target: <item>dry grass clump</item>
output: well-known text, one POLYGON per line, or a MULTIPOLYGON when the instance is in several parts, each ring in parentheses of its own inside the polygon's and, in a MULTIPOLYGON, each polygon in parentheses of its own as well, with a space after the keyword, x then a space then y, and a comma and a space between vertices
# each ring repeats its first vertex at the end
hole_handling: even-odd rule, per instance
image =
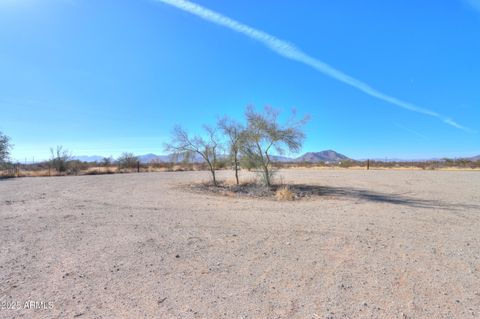
POLYGON ((59 173, 54 170, 49 171, 48 169, 44 169, 40 170, 36 170, 26 171, 27 170, 18 171, 17 173, 13 172, 0 172, 0 177, 8 178, 23 177, 39 177, 56 176, 60 176, 67 175, 64 173, 59 173))
POLYGON ((55 176, 59 176, 63 175, 54 170, 42 169, 44 170, 26 171, 20 171, 18 177, 40 177, 55 176))
POLYGON ((285 186, 281 187, 276 191, 275 196, 278 201, 292 201, 295 199, 295 195, 294 194, 288 186, 285 186))

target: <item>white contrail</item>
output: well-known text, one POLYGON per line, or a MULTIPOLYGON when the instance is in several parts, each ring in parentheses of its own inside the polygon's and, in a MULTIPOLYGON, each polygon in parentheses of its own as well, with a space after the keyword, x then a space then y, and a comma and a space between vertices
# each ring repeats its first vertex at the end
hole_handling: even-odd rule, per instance
POLYGON ((376 90, 366 83, 356 79, 305 53, 290 43, 275 37, 269 34, 236 21, 230 18, 194 3, 184 0, 152 0, 173 6, 197 16, 203 19, 228 28, 262 43, 276 53, 289 59, 297 61, 307 65, 335 79, 353 87, 371 96, 386 102, 405 109, 437 118, 447 124, 459 129, 467 131, 472 131, 447 117, 435 112, 398 99, 376 90))

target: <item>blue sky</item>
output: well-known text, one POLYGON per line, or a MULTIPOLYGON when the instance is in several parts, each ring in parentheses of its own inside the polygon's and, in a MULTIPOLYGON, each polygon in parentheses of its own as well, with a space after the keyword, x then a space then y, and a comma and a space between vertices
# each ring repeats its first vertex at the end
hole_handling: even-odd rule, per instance
POLYGON ((299 115, 310 114, 311 119, 305 128, 307 136, 303 151, 334 149, 353 158, 410 158, 473 156, 480 153, 480 0, 366 1, 223 1, 199 0, 194 3, 252 28, 243 33, 232 30, 231 25, 222 25, 172 5, 180 1, 128 0, 89 1, 85 0, 2 0, 0 7, 0 130, 10 136, 15 145, 12 156, 16 159, 47 158, 50 146, 63 145, 77 155, 117 155, 125 150, 138 154, 161 153, 173 126, 178 123, 194 134, 205 123, 214 123, 217 117, 225 115, 241 118, 246 105, 252 104, 260 108, 267 104, 287 112, 294 106, 299 115), (323 63, 341 73, 341 77, 314 66, 323 63), (264 42, 272 39, 286 41, 275 47, 264 42), (375 95, 361 89, 364 83, 375 89, 375 95), (262 32, 262 38, 251 34, 262 32))

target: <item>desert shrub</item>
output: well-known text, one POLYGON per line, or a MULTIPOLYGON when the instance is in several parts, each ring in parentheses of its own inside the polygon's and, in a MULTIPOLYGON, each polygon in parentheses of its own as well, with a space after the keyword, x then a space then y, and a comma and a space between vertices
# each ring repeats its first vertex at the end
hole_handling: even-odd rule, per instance
POLYGON ((148 163, 150 167, 155 168, 162 168, 166 167, 166 163, 165 163, 158 159, 154 159, 152 160, 148 163))
POLYGON ((134 153, 125 152, 120 155, 120 156, 117 160, 118 167, 122 169, 135 168, 137 167, 138 163, 138 157, 133 154, 134 153))
POLYGON ((352 160, 341 160, 343 161, 339 162, 339 166, 345 168, 349 168, 354 166, 358 163, 352 160))
POLYGON ((81 162, 76 160, 68 162, 68 167, 69 165, 67 172, 68 175, 78 175, 81 170, 86 166, 81 164, 83 163, 81 162))
POLYGON ((6 164, 7 159, 8 160, 12 146, 10 142, 10 138, 2 133, 1 131, 0 134, 0 165, 2 164, 6 164))
POLYGON ((101 162, 101 165, 104 167, 110 167, 112 165, 113 161, 112 157, 104 157, 101 162))
POLYGON ((62 173, 67 172, 67 171, 70 167, 70 162, 72 158, 71 154, 68 150, 63 148, 63 146, 57 146, 55 150, 52 148, 50 148, 51 156, 51 158, 49 162, 52 168, 53 167, 57 172, 62 173))

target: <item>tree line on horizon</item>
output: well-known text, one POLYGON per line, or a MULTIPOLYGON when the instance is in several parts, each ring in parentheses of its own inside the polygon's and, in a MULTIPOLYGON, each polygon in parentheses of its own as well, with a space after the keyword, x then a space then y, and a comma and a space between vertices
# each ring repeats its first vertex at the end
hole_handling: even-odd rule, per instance
MULTIPOLYGON (((279 121, 280 111, 267 105, 262 111, 256 111, 253 106, 247 106, 245 113, 245 119, 244 123, 226 116, 219 119, 215 125, 203 125, 203 134, 190 136, 185 129, 178 125, 174 127, 170 142, 164 145, 165 151, 172 153, 174 162, 180 160, 186 163, 198 157, 202 158, 211 174, 212 183, 218 187, 216 172, 219 168, 230 167, 234 172, 236 183, 240 185, 239 172, 241 168, 257 170, 263 183, 267 186, 271 186, 273 181, 272 152, 283 155, 286 151, 296 153, 301 149, 305 136, 302 127, 309 120, 308 115, 299 120, 295 120, 296 113, 293 109, 290 117, 284 124, 279 121)), ((50 148, 51 157, 47 162, 49 167, 60 173, 67 173, 78 170, 72 163, 77 162, 70 151, 61 146, 50 148)), ((139 166, 139 158, 132 153, 124 151, 116 161, 111 158, 104 158, 100 163, 103 167, 115 164, 122 168, 134 168, 139 166)), ((13 146, 9 137, 0 132, 0 164, 5 164, 9 158, 10 152, 13 146)))

